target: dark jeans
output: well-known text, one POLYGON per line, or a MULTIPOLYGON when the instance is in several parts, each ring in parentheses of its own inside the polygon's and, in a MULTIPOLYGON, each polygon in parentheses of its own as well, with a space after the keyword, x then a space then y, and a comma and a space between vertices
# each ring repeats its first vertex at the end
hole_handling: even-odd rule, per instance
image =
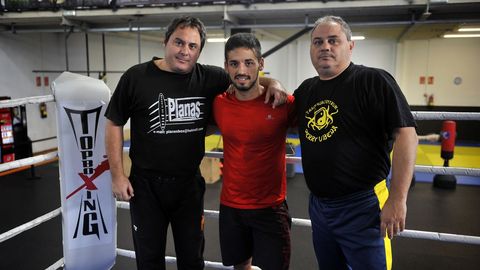
POLYGON ((170 223, 172 228, 177 261, 177 269, 186 270, 203 269, 204 265, 203 255, 204 247, 204 234, 203 230, 204 222, 203 210, 204 206, 205 181, 199 172, 191 177, 166 177, 148 174, 137 169, 133 169, 130 178, 134 191, 134 196, 130 201, 130 209, 137 266, 138 269, 165 269, 165 255, 167 232, 170 223))

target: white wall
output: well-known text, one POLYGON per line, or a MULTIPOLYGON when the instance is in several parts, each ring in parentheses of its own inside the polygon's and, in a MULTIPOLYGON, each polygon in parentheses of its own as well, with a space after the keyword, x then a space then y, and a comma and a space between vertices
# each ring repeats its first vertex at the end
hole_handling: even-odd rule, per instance
MULTIPOLYGON (((66 70, 64 34, 46 33, 30 33, 14 34, 2 32, 0 36, 0 95, 15 98, 46 95, 51 94, 50 88, 43 85, 43 77, 48 76, 51 84, 61 73, 32 73, 33 70, 66 70), (35 81, 36 76, 42 76, 42 87, 36 87, 35 81)), ((106 56, 107 70, 125 70, 138 62, 137 39, 121 37, 114 34, 106 34, 106 56)), ((41 119, 38 104, 27 105, 28 134, 33 141, 56 136, 56 119, 54 103, 47 103, 48 117, 41 119)), ((81 33, 72 33, 68 40, 68 50, 69 70, 77 70, 86 71, 86 50, 85 35, 81 33)), ((89 50, 90 70, 103 70, 103 58, 101 34, 89 34, 89 50)), ((163 56, 163 45, 158 42, 142 41, 141 61, 147 61, 154 55, 163 56)), ((33 144, 33 151, 36 152, 56 147, 59 143, 55 140, 49 140, 33 144)), ((107 86, 113 91, 121 75, 120 73, 108 73, 107 78, 107 86)), ((91 73, 91 77, 98 78, 98 73, 91 73)))
POLYGON ((198 62, 204 64, 215 65, 223 68, 224 66, 224 46, 225 44, 221 42, 215 43, 208 43, 206 42, 204 47, 198 60, 198 62))
POLYGON ((395 65, 396 67, 396 48, 397 44, 395 40, 382 39, 368 40, 364 40, 354 41, 355 43, 352 56, 352 61, 356 64, 360 64, 384 69, 385 70, 394 76, 396 72, 395 65))
MULTIPOLYGON (((16 98, 50 94, 49 88, 44 86, 38 87, 35 86, 35 75, 31 70, 38 69, 65 68, 60 61, 63 51, 63 47, 59 47, 59 36, 51 34, 43 34, 13 35, 9 33, 0 33, 0 91, 2 96, 9 96, 16 98)), ((52 103, 47 104, 48 118, 41 119, 38 104, 27 105, 27 114, 29 137, 33 140, 56 136, 56 126, 55 109, 52 103)), ((35 151, 56 147, 57 143, 55 139, 36 144, 34 150, 35 151)))
MULTIPOLYGON (((284 83, 287 89, 292 91, 296 89, 303 80, 318 75, 312 65, 309 53, 310 40, 303 38, 292 43, 279 51, 285 53, 280 56, 278 52, 268 57, 266 61, 272 61, 271 57, 278 62, 277 67, 284 69, 285 76, 273 77, 278 79, 284 83)), ((392 40, 364 40, 362 41, 356 41, 353 51, 352 60, 355 64, 359 64, 381 68, 385 69, 393 75, 395 75, 395 66, 396 42, 392 40)))
MULTIPOLYGON (((480 106, 480 38, 471 39, 440 39, 405 41, 397 44, 395 40, 369 40, 357 41, 353 53, 353 63, 382 68, 394 75, 411 105, 425 105, 424 93, 435 94, 435 105, 466 106, 480 106), (419 76, 435 76, 434 85, 419 85, 419 76), (453 85, 453 79, 459 75, 463 80, 461 85, 453 85)), ((15 98, 51 94, 48 87, 36 87, 34 81, 35 75, 32 70, 65 70, 64 34, 39 33, 15 34, 0 32, 0 95, 6 95, 15 98)), ((278 79, 291 93, 305 79, 317 75, 311 64, 309 53, 309 39, 304 37, 293 42, 266 58, 265 71, 270 72, 268 76, 278 79)), ((116 70, 123 71, 138 62, 137 40, 135 35, 129 37, 108 33, 106 37, 106 56, 107 70, 116 70)), ((41 120, 37 104, 27 106, 30 139, 35 140, 56 136, 56 125, 54 103, 48 103, 48 118, 41 120)), ((68 40, 69 62, 70 70, 86 70, 86 61, 85 38, 83 33, 73 33, 68 40)), ((223 67, 224 57, 224 43, 207 43, 199 59, 200 63, 217 65, 223 67)), ((90 70, 103 70, 101 34, 89 34, 90 70)), ((141 41, 141 61, 148 61, 153 56, 163 57, 163 45, 158 41, 141 41)), ((113 92, 121 73, 109 73, 107 77, 107 85, 113 92)), ((54 140, 34 144, 34 152, 57 146, 54 140)), ((261 41, 264 53, 281 41, 273 41, 263 37, 261 41)), ((37 75, 50 76, 50 83, 60 74, 45 73, 37 75)), ((91 77, 98 77, 97 73, 91 73, 91 77)))
POLYGON ((297 41, 297 47, 295 52, 297 60, 297 68, 296 72, 297 82, 297 86, 306 79, 314 76, 318 76, 317 72, 313 67, 311 61, 309 52, 310 50, 309 48, 310 40, 301 40, 297 41))
MULTIPOLYGON (((290 76, 289 73, 289 61, 285 61, 288 59, 289 45, 277 51, 272 55, 265 59, 265 66, 264 71, 269 73, 266 76, 274 78, 279 80, 283 84, 285 88, 293 90, 295 89, 287 87, 288 80, 290 76)), ((198 62, 204 64, 215 65, 224 68, 224 43, 206 43, 206 44, 199 58, 198 62)), ((279 43, 277 42, 265 40, 261 40, 262 52, 266 52, 279 43)))
MULTIPOLYGON (((290 65, 291 62, 287 61, 288 57, 289 50, 290 46, 285 46, 272 54, 265 59, 265 66, 264 71, 269 73, 265 75, 267 76, 279 80, 285 88, 289 91, 293 91, 295 89, 289 85, 290 81, 289 79, 291 70, 290 65)), ((262 52, 267 52, 280 42, 272 41, 261 40, 262 52)))
POLYGON ((425 105, 424 94, 430 95, 434 94, 434 105, 447 106, 480 106, 480 38, 467 38, 465 39, 435 39, 427 40, 405 41, 401 46, 399 57, 403 60, 399 68, 402 75, 399 82, 411 105, 425 105), (434 76, 433 86, 427 84, 421 85, 419 82, 419 76, 434 76), (453 82, 455 77, 462 77, 462 83, 457 85, 453 82))

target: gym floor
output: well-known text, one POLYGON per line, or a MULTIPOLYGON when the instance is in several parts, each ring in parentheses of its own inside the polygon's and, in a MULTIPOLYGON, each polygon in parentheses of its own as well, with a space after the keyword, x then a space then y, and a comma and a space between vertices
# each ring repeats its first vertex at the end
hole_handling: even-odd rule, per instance
MULTIPOLYGON (((431 183, 417 182, 410 192, 408 202, 407 229, 480 236, 480 216, 476 207, 480 204, 480 186, 470 185, 457 185, 456 190, 445 190, 433 188, 431 183)), ((58 162, 36 167, 36 174, 41 179, 29 179, 31 173, 27 170, 0 177, 0 189, 3 193, 0 197, 0 210, 2 217, 0 224, 0 234, 55 209, 60 206, 58 162)), ((404 238, 398 237, 393 240, 393 269, 433 269, 437 270, 466 269, 477 269, 480 264, 480 246, 404 238)), ((0 244, 0 269, 45 269, 62 257, 61 218, 57 217, 0 244)), ((317 269, 311 241, 310 229, 303 227, 292 227, 292 248, 291 269, 317 269)), ((308 218, 307 206, 309 193, 302 174, 297 174, 294 178, 288 179, 288 201, 292 217, 301 218, 308 218)), ((209 261, 220 261, 217 219, 206 219, 206 240, 205 259, 209 261)), ((118 248, 133 250, 130 228, 129 210, 118 209, 118 248)), ((207 185, 205 209, 218 210, 218 200, 222 181, 207 185)), ((114 269, 135 269, 135 263, 133 259, 118 256, 114 269)), ((167 248, 167 256, 175 256, 171 236, 167 248)), ((169 265, 167 269, 176 269, 175 265, 169 265)))

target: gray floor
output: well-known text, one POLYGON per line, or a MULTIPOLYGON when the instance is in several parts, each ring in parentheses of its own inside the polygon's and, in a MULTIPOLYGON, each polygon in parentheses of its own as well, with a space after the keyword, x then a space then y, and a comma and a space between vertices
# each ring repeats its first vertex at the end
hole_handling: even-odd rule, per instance
MULTIPOLYGON (((417 183, 410 193, 408 201, 407 229, 480 236, 480 215, 477 208, 480 204, 480 186, 457 186, 457 190, 441 190, 432 188, 431 184, 417 183)), ((60 204, 58 173, 57 163, 37 167, 36 172, 42 179, 29 180, 30 171, 25 171, 6 176, 0 177, 0 212, 2 216, 0 223, 0 233, 4 232, 57 208, 60 204)), ((467 245, 425 240, 397 238, 393 241, 394 269, 433 269, 437 270, 470 269, 478 269, 480 264, 480 245, 467 245)), ((61 222, 59 217, 56 218, 0 244, 0 269, 44 269, 52 264, 62 256, 61 231, 61 222)), ((317 269, 311 241, 310 229, 294 226, 292 234, 292 260, 291 269, 317 269)), ((302 175, 288 180, 288 201, 292 217, 308 218, 307 206, 308 192, 302 175)), ((220 261, 217 220, 206 219, 206 242, 205 259, 209 261, 220 261)), ((129 226, 130 222, 128 211, 120 209, 118 213, 118 247, 133 251, 133 247, 129 226)), ((208 185, 205 200, 205 209, 218 210, 218 197, 222 182, 217 183, 208 185)), ((135 269, 134 260, 118 256, 117 262, 113 269, 135 269)), ((170 237, 167 255, 175 256, 170 237)), ((167 269, 176 269, 175 265, 170 265, 167 269)))

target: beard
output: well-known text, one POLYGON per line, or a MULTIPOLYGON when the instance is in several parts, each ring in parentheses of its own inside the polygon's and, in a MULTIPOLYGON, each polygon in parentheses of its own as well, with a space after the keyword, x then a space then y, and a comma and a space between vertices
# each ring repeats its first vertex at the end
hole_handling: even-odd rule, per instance
POLYGON ((244 85, 237 84, 236 82, 232 80, 232 82, 236 89, 240 90, 238 91, 246 92, 250 90, 254 86, 255 86, 258 79, 258 74, 256 77, 250 84, 244 85))

